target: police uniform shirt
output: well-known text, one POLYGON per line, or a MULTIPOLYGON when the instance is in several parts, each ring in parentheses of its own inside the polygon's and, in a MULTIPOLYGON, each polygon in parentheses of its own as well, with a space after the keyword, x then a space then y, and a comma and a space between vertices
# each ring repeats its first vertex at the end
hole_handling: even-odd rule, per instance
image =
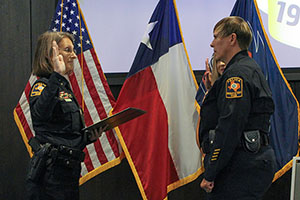
POLYGON ((31 89, 29 101, 32 120, 37 139, 42 143, 48 142, 55 145, 64 145, 75 148, 83 149, 85 146, 81 131, 84 126, 83 118, 81 112, 81 110, 66 78, 55 72, 54 72, 48 77, 44 77, 37 80, 34 84, 31 89))
POLYGON ((237 147, 241 146, 241 137, 243 132, 249 130, 259 130, 268 133, 270 116, 274 110, 274 105, 271 96, 271 92, 264 76, 260 68, 254 60, 248 56, 247 51, 241 51, 233 57, 227 65, 223 74, 215 83, 207 95, 202 105, 200 114, 201 118, 199 130, 199 136, 201 144, 208 143, 208 134, 209 130, 215 130, 215 138, 209 152, 205 158, 205 169, 204 178, 209 181, 213 181, 221 170, 225 168, 237 147))

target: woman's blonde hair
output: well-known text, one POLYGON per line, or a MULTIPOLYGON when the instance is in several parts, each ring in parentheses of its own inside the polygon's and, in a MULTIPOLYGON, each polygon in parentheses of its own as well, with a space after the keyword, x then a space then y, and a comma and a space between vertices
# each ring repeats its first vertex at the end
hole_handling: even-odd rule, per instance
POLYGON ((38 39, 34 58, 32 71, 33 75, 35 75, 39 77, 46 77, 50 75, 53 71, 52 54, 52 43, 54 40, 58 44, 64 38, 69 38, 74 44, 74 37, 70 33, 64 32, 46 32, 42 34, 41 34, 38 39))
POLYGON ((213 60, 211 61, 212 67, 212 71, 211 84, 213 85, 214 83, 222 74, 219 73, 217 66, 218 62, 223 62, 220 60, 218 60, 213 57, 211 59, 213 60))

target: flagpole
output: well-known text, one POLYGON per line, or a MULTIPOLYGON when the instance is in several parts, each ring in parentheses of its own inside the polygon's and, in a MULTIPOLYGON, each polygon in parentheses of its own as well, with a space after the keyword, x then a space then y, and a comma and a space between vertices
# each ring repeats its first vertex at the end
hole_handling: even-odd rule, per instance
POLYGON ((61 10, 60 23, 60 32, 62 32, 62 22, 63 10, 63 6, 64 2, 63 1, 65 0, 62 0, 61 5, 61 10))
POLYGON ((82 95, 82 110, 84 114, 84 82, 83 65, 83 55, 82 40, 83 36, 82 38, 81 20, 80 21, 81 15, 81 9, 77 0, 76 0, 78 8, 79 25, 80 31, 80 38, 79 36, 80 42, 80 47, 81 51, 80 52, 81 61, 80 65, 81 67, 81 79, 82 87, 81 91, 82 95))

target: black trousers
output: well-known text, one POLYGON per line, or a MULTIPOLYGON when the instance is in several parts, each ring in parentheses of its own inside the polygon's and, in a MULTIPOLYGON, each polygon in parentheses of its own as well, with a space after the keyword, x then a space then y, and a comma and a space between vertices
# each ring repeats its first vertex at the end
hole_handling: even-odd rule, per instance
MULTIPOLYGON (((80 162, 78 165, 70 167, 66 167, 58 163, 48 162, 45 171, 38 180, 33 180, 27 177, 26 182, 27 200, 79 200, 79 180, 81 168, 80 162)), ((29 170, 32 167, 30 161, 29 170)))
POLYGON ((274 176, 275 170, 275 157, 273 149, 269 146, 263 146, 259 152, 255 154, 248 152, 241 148, 236 151, 233 156, 229 163, 217 176, 214 182, 214 187, 211 193, 207 195, 209 200, 260 200, 271 184, 274 176))

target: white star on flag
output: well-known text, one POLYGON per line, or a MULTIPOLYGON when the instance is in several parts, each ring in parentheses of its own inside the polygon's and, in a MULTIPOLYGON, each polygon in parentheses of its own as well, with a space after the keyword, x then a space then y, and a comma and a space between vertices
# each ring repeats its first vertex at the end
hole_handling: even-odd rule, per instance
POLYGON ((150 42, 150 38, 149 34, 150 34, 154 27, 158 22, 159 21, 154 21, 156 22, 152 22, 147 25, 147 29, 143 37, 141 42, 145 44, 148 48, 152 50, 152 47, 150 42))

